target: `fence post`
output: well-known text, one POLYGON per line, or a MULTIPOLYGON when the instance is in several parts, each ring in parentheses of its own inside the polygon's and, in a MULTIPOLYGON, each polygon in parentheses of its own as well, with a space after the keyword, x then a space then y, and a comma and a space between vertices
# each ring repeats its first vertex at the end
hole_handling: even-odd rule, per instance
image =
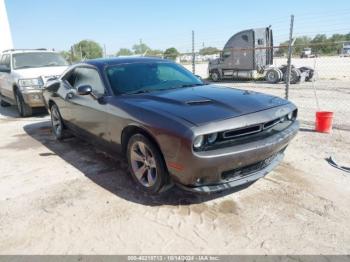
POLYGON ((291 15, 290 26, 289 42, 288 47, 288 55, 287 66, 286 83, 285 95, 285 99, 289 100, 289 89, 290 83, 291 65, 292 48, 293 34, 294 16, 295 15, 291 15))
POLYGON ((194 34, 194 30, 192 30, 192 73, 195 74, 195 44, 194 39, 195 41, 194 36, 195 38, 194 34))

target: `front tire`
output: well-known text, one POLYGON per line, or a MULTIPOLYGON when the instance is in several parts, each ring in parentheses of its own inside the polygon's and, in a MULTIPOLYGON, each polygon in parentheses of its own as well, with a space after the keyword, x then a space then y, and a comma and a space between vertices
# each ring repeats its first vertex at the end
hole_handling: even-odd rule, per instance
POLYGON ((11 105, 5 101, 1 99, 0 103, 1 107, 8 107, 11 105))
POLYGON ((213 70, 210 75, 210 78, 213 79, 211 80, 215 82, 220 81, 221 78, 219 72, 217 70, 213 70))
POLYGON ((53 134, 54 134, 56 139, 58 140, 62 140, 63 139, 65 134, 64 131, 64 125, 58 108, 56 104, 53 104, 50 109, 51 113, 51 121, 53 134))
POLYGON ((27 117, 32 115, 32 108, 27 105, 24 100, 21 93, 17 90, 15 92, 15 97, 18 111, 21 117, 27 117))
POLYGON ((154 143, 149 140, 148 138, 141 134, 134 134, 130 139, 127 146, 127 156, 129 167, 130 172, 133 178, 142 189, 150 193, 158 193, 164 190, 168 182, 168 178, 169 176, 163 159, 161 153, 154 143))

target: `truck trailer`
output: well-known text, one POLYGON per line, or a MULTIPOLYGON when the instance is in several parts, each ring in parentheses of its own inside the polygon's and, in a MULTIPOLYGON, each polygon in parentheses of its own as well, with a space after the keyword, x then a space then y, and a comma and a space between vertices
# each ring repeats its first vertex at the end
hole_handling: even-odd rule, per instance
MULTIPOLYGON (((254 80, 263 79, 270 83, 277 83, 283 81, 285 81, 287 72, 287 65, 280 66, 278 67, 273 65, 274 48, 273 45, 273 35, 271 27, 270 27, 245 30, 234 34, 226 43, 223 50, 220 54, 220 58, 211 60, 209 62, 208 69, 211 80, 216 81, 227 79, 256 79, 254 80)), ((303 81, 310 81, 314 74, 314 69, 306 67, 297 68, 291 65, 291 70, 290 83, 294 84, 303 81)))

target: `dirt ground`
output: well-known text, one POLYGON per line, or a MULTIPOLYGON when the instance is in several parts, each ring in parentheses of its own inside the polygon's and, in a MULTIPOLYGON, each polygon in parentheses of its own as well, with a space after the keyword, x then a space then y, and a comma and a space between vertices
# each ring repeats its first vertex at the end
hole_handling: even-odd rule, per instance
MULTIPOLYGON (((350 174, 336 169, 327 164, 325 158, 332 155, 340 162, 349 165, 350 131, 337 129, 331 134, 313 133, 313 101, 310 92, 293 92, 294 100, 301 104, 300 116, 303 121, 301 130, 286 152, 285 160, 276 170, 248 187, 218 194, 198 195, 182 191, 176 188, 160 196, 147 196, 136 187, 127 173, 125 160, 119 156, 109 157, 89 144, 74 137, 58 142, 54 140, 50 130, 49 117, 39 113, 30 118, 18 118, 15 108, 0 108, 0 254, 185 254, 350 254, 350 174)), ((271 89, 261 84, 241 83, 245 88, 272 93, 281 91, 277 86, 271 89)), ((237 83, 224 83, 236 87, 237 83)))

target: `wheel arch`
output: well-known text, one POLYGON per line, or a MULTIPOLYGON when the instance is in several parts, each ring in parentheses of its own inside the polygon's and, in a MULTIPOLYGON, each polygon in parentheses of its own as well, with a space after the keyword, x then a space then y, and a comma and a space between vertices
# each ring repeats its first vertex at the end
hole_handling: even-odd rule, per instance
POLYGON ((136 125, 132 124, 127 126, 122 130, 121 139, 122 152, 125 153, 126 153, 128 143, 131 137, 136 134, 141 134, 148 138, 151 142, 155 143, 154 144, 160 152, 163 157, 163 154, 160 148, 159 144, 154 136, 146 129, 138 125, 136 125))
POLYGON ((145 128, 138 125, 137 125, 131 124, 133 125, 126 126, 123 130, 121 136, 121 149, 123 154, 126 155, 128 143, 131 137, 136 134, 141 134, 143 135, 151 141, 159 151, 160 154, 162 158, 166 169, 167 169, 167 164, 162 150, 156 138, 145 128))

